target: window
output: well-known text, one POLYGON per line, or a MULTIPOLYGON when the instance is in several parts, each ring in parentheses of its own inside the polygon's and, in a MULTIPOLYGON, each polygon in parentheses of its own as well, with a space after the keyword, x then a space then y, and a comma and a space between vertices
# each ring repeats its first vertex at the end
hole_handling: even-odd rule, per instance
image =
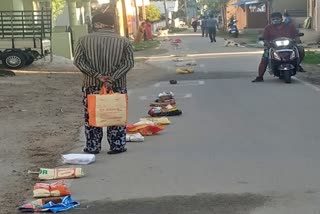
POLYGON ((266 5, 265 3, 262 3, 258 4, 253 4, 249 6, 249 11, 252 13, 266 12, 266 5))

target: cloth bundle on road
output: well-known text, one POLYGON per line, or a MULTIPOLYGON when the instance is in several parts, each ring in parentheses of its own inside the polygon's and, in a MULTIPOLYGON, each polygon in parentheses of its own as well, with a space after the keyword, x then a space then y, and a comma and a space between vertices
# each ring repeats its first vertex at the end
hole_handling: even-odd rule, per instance
POLYGON ((181 74, 187 74, 194 73, 194 69, 192 68, 177 68, 176 71, 176 73, 181 74))
POLYGON ((177 116, 182 114, 182 111, 175 106, 176 102, 174 98, 174 94, 171 92, 162 92, 158 95, 158 99, 157 99, 152 103, 149 105, 152 107, 148 112, 148 114, 152 117, 174 116, 177 116), (158 105, 154 104, 157 103, 158 103, 158 105))
POLYGON ((107 91, 106 87, 102 87, 100 94, 92 94, 88 95, 88 102, 89 124, 91 126, 99 127, 120 126, 124 126, 127 124, 128 112, 128 99, 127 94, 114 93, 113 91, 107 91))
POLYGON ((55 213, 69 210, 75 207, 80 205, 80 203, 73 201, 70 195, 63 197, 62 198, 58 197, 39 199, 33 201, 25 204, 19 207, 18 210, 22 212, 51 212, 55 213))
POLYGON ((163 130, 165 129, 165 127, 161 125, 142 124, 141 124, 134 124, 130 125, 127 125, 127 132, 128 134, 132 134, 139 133, 144 136, 151 136, 157 134, 163 130))
POLYGON ((140 121, 150 121, 155 123, 156 124, 163 125, 167 125, 171 124, 171 121, 166 117, 159 117, 157 118, 140 118, 140 121))

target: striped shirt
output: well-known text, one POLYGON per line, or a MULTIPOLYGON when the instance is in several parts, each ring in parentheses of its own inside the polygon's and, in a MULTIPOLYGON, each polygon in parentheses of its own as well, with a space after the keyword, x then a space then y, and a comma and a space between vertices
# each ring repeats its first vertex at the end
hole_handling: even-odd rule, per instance
POLYGON ((81 37, 76 46, 75 51, 74 64, 84 75, 83 86, 85 87, 96 86, 101 88, 103 84, 98 78, 104 75, 111 76, 111 79, 107 81, 115 88, 123 89, 126 88, 126 73, 133 68, 134 64, 133 50, 131 44, 128 39, 122 37, 111 31, 100 31, 81 37))

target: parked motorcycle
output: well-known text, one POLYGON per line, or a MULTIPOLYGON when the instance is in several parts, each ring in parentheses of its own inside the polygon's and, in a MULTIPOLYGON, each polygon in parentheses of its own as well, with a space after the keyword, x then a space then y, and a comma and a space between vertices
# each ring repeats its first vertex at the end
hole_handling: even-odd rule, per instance
MULTIPOLYGON (((268 66, 270 74, 275 76, 282 80, 286 83, 291 83, 291 77, 296 75, 299 70, 299 66, 301 61, 300 58, 299 51, 297 47, 297 43, 295 39, 285 38, 287 37, 283 37, 274 40, 268 44, 269 48, 269 61, 268 66)), ((304 36, 304 33, 299 33, 298 37, 304 36)))
POLYGON ((236 24, 237 22, 237 20, 234 19, 230 20, 230 21, 228 25, 228 31, 230 36, 236 38, 238 38, 239 34, 239 31, 236 24))

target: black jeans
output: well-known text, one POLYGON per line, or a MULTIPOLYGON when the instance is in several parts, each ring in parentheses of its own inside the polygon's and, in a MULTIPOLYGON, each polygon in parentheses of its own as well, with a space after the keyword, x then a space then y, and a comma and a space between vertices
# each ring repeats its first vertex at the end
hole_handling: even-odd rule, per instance
POLYGON ((201 27, 202 33, 202 37, 204 37, 204 34, 207 38, 208 36, 208 32, 207 28, 203 27, 201 27))
POLYGON ((210 39, 211 42, 215 42, 216 40, 216 28, 214 27, 209 27, 208 30, 209 35, 210 39))

